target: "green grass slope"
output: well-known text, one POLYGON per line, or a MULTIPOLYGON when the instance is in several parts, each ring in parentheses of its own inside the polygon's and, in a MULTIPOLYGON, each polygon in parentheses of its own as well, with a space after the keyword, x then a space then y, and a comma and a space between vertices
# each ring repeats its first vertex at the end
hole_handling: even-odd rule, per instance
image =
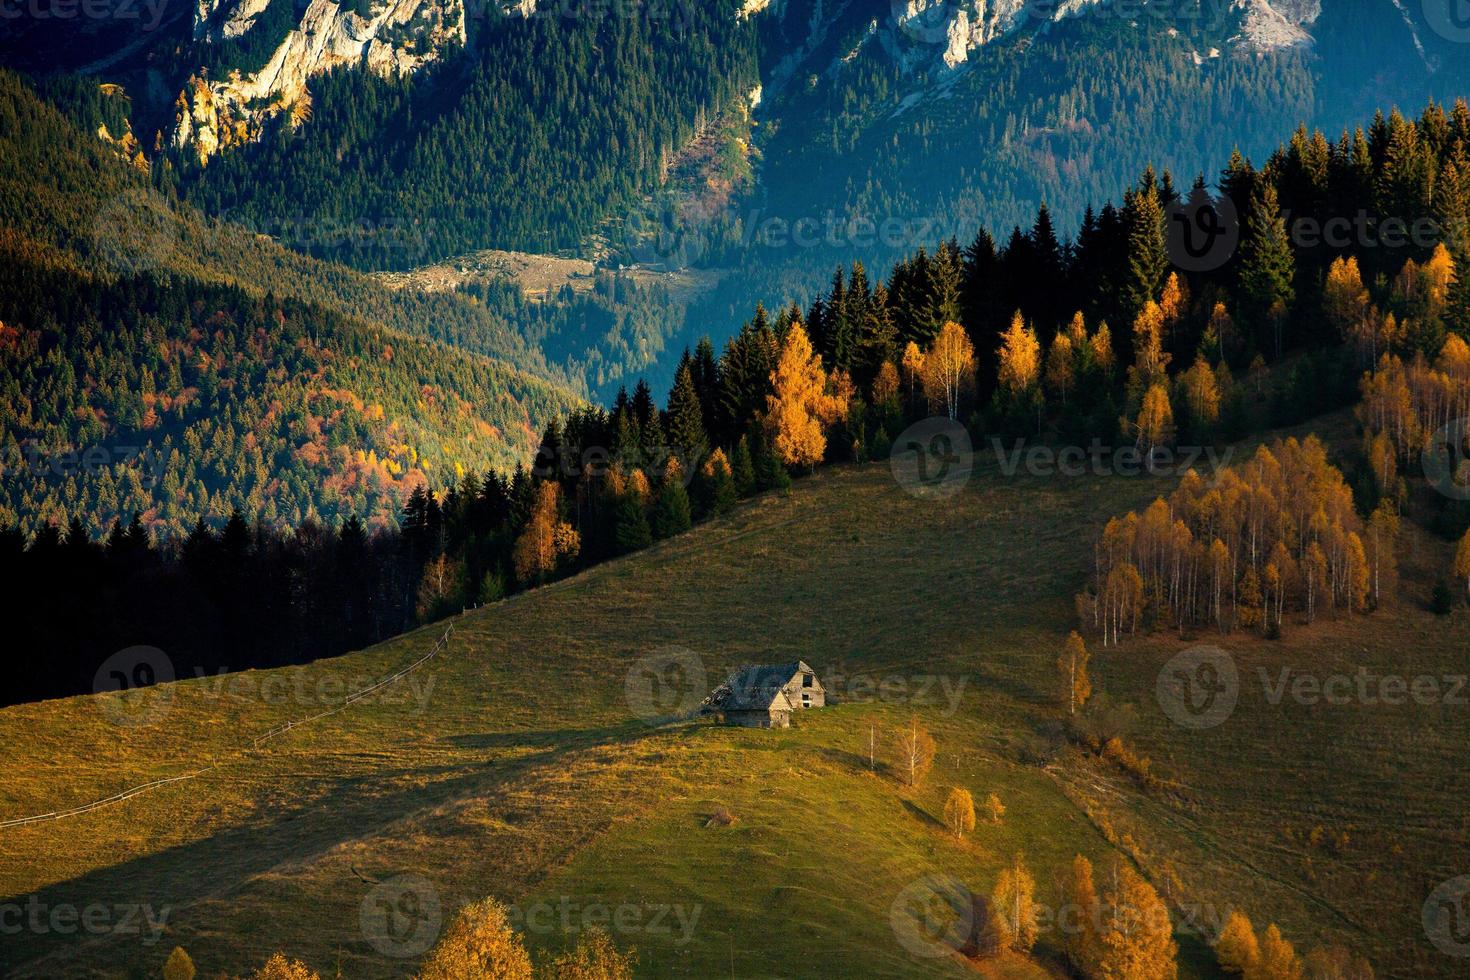
MULTIPOLYGON (((87 802, 136 784, 218 763, 211 773, 69 820, 0 830, 0 904, 168 910, 161 934, 62 934, 44 925, 6 935, 0 968, 19 976, 154 975, 175 943, 188 947, 203 975, 244 971, 280 948, 330 976, 407 977, 426 936, 414 928, 486 894, 516 904, 533 955, 546 956, 569 945, 588 916, 623 910, 611 924, 616 942, 639 949, 639 976, 964 976, 960 962, 915 956, 896 938, 891 911, 908 887, 928 874, 948 874, 985 893, 1018 850, 1036 875, 1039 900, 1054 901, 1053 873, 1076 853, 1135 860, 1181 911, 1242 906, 1260 925, 1275 919, 1300 949, 1338 940, 1373 958, 1381 976, 1453 975, 1459 965, 1424 940, 1418 909, 1434 883, 1470 867, 1463 807, 1469 777, 1452 762, 1470 729, 1464 709, 1432 712, 1269 704, 1247 683, 1231 721, 1203 734, 1173 727, 1153 697, 1159 664, 1191 642, 1165 636, 1097 655, 1094 673, 1113 704, 1131 705, 1128 736, 1178 788, 1146 795, 1114 769, 1067 746, 1053 698, 1053 664, 1103 520, 1171 489, 1173 480, 1003 478, 989 458, 965 492, 947 503, 906 496, 883 465, 828 471, 646 552, 458 619, 445 652, 382 694, 250 749, 250 739, 424 655, 444 630, 431 627, 349 657, 218 683, 214 678, 177 683, 148 726, 118 726, 111 695, 0 710, 0 737, 9 748, 0 820, 87 802), (625 684, 641 659, 672 647, 693 652, 712 686, 731 665, 803 657, 847 703, 804 715, 790 732, 757 732, 697 724, 647 726, 630 706, 625 684), (896 724, 913 712, 926 721, 940 746, 932 777, 916 792, 865 766, 865 718, 896 724), (1001 795, 1008 814, 956 843, 937 822, 950 786, 1001 795), (1341 852, 1311 846, 1304 837, 1315 824, 1352 831, 1341 852), (388 902, 399 928, 385 937, 372 927, 388 902), (733 826, 706 825, 720 806, 735 814, 733 826)), ((1465 619, 1435 620, 1409 600, 1391 614, 1291 631, 1283 644, 1228 638, 1241 663, 1434 671, 1463 670, 1465 619)), ((1046 934, 1034 959, 986 964, 990 976, 1058 975, 1055 935, 1046 934)), ((1181 976, 1214 976, 1205 943, 1180 914, 1181 976)), ((1441 546, 1410 537, 1427 568, 1441 546)))

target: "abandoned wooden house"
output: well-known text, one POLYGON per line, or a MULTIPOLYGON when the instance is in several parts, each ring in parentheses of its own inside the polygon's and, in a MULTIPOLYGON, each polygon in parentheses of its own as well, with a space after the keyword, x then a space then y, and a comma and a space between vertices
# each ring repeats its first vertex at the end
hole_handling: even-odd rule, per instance
POLYGON ((826 694, 812 668, 803 661, 775 665, 753 665, 740 668, 704 701, 703 712, 721 714, 726 723, 745 727, 776 728, 789 727, 793 713, 800 710, 823 707, 826 702, 826 694))

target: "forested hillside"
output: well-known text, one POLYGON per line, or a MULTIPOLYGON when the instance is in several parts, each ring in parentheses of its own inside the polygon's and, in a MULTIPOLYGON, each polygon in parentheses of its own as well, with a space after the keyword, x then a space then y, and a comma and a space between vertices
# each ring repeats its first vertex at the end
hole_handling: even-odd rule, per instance
POLYGON ((610 9, 587 16, 489 17, 466 52, 434 69, 401 80, 354 71, 335 71, 313 82, 310 122, 299 127, 277 126, 262 143, 219 155, 203 167, 180 156, 160 162, 160 179, 206 211, 281 237, 307 253, 364 268, 403 269, 485 246, 541 252, 574 247, 609 215, 620 215, 641 193, 658 185, 675 154, 711 120, 758 85, 752 32, 728 2, 674 5, 655 16, 624 16, 610 9))
POLYGON ((79 518, 92 536, 137 514, 153 529, 183 534, 201 517, 220 522, 236 508, 269 524, 294 525, 307 518, 391 520, 414 485, 464 470, 511 466, 527 452, 545 419, 577 402, 536 350, 476 298, 391 290, 356 273, 301 257, 240 229, 167 204, 101 144, 79 134, 12 75, 0 76, 0 225, 3 229, 3 393, 4 519, 32 531, 45 522, 79 518))

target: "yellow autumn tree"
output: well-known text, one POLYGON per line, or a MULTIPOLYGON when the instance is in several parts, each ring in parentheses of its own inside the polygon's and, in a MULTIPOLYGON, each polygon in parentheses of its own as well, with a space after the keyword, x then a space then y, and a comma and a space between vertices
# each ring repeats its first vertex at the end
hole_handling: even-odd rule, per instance
POLYGON ((966 332, 959 324, 951 321, 942 326, 923 362, 923 388, 932 410, 944 412, 951 421, 958 417, 962 401, 974 392, 974 348, 966 332))
POLYGON ((624 953, 618 950, 605 930, 592 926, 580 934, 575 949, 561 954, 552 961, 548 970, 542 974, 550 980, 632 980, 637 953, 631 951, 624 953))
POLYGON ((1459 543, 1453 566, 1453 574, 1457 580, 1463 583, 1466 597, 1470 599, 1470 531, 1467 531, 1459 543))
POLYGON ((1218 422, 1220 414, 1220 393, 1215 373, 1202 354, 1197 356, 1195 363, 1183 376, 1181 380, 1186 408, 1191 425, 1201 434, 1206 433, 1218 422))
POLYGON ((1428 303, 1430 316, 1437 316, 1443 311, 1450 287, 1454 281, 1456 269, 1452 254, 1444 242, 1439 242, 1424 268, 1424 274, 1428 290, 1428 303))
POLYGON ((1242 974, 1253 967, 1259 958, 1259 946, 1254 929, 1248 918, 1237 909, 1230 914, 1215 943, 1217 961, 1222 971, 1231 974, 1242 974))
POLYGON ((1243 972, 1244 980, 1301 980, 1303 973, 1303 965, 1292 944, 1282 936, 1278 927, 1273 923, 1268 927, 1259 944, 1259 954, 1254 963, 1243 972))
POLYGON ((559 511, 560 491, 558 484, 547 480, 536 488, 532 511, 525 529, 514 545, 513 560, 517 578, 524 583, 535 583, 543 581, 555 571, 561 561, 575 557, 580 549, 580 537, 570 524, 561 520, 559 511))
POLYGON ((1017 400, 1035 388, 1040 375, 1040 345, 1035 333, 1025 322, 1019 310, 1014 316, 1010 328, 1002 335, 1002 343, 997 352, 999 361, 998 380, 1001 390, 1017 400))
POLYGON ((1187 285, 1177 272, 1171 272, 1166 280, 1159 303, 1166 331, 1172 329, 1178 322, 1186 311, 1189 304, 1189 294, 1187 285))
POLYGON ((1061 934, 1062 949, 1072 963, 1080 972, 1096 960, 1098 932, 1100 926, 1099 901, 1093 877, 1093 866, 1087 858, 1079 854, 1074 857, 1070 876, 1063 881, 1063 905, 1058 914, 1057 924, 1061 934))
POLYGON ((1310 980, 1375 980, 1375 973, 1370 963, 1361 956, 1356 956, 1340 944, 1325 948, 1319 947, 1311 951, 1304 960, 1304 974, 1310 980))
POLYGON ((1035 902, 1035 880, 1025 866, 1021 854, 1016 854, 1010 867, 1002 871, 991 896, 991 908, 998 924, 1002 947, 1021 953, 1028 953, 1035 944, 1039 931, 1038 908, 1035 902))
POLYGON ((1168 910, 1151 885, 1128 865, 1115 861, 1107 878, 1100 901, 1101 930, 1098 937, 1096 959, 1091 970, 1083 970, 1087 975, 1112 980, 1173 980, 1177 975, 1177 947, 1172 937, 1173 929, 1168 910))
POLYGON ((196 970, 191 958, 182 947, 175 946, 169 956, 162 970, 163 980, 193 980, 196 974, 196 970))
POLYGON ((424 961, 416 980, 532 980, 531 960, 520 937, 511 928, 505 907, 493 899, 486 899, 462 909, 453 920, 438 943, 424 961))
POLYGON ((1133 427, 1136 437, 1136 444, 1149 455, 1157 447, 1166 444, 1171 436, 1174 422, 1172 406, 1166 385, 1161 382, 1151 386, 1145 393, 1138 417, 1133 427))
POLYGON ((879 406, 888 405, 896 399, 900 384, 898 372, 891 361, 884 361, 879 370, 872 385, 873 404, 879 406))
POLYGON ((895 760, 898 771, 905 784, 912 788, 918 787, 931 769, 936 751, 934 740, 915 715, 895 733, 895 760))
POLYGON ((813 468, 823 458, 826 448, 826 427, 846 412, 846 405, 828 393, 828 379, 823 370, 820 356, 815 354, 805 330, 799 322, 793 322, 788 329, 775 370, 771 374, 773 393, 767 397, 766 425, 772 434, 773 446, 780 460, 788 466, 813 468))
POLYGON ((300 961, 289 960, 279 952, 272 955, 263 966, 256 969, 250 976, 249 980, 320 980, 319 975, 300 961))
POLYGON ((1099 326, 1089 342, 1091 360, 1094 367, 1106 374, 1111 374, 1116 364, 1116 359, 1112 339, 1112 332, 1110 326, 1104 321, 1099 326))
POLYGON ((463 602, 464 568, 461 562, 441 554, 426 563, 416 596, 415 611, 420 622, 430 622, 455 612, 462 608, 463 602))
POLYGON ((915 341, 909 341, 903 353, 901 363, 905 384, 907 385, 909 402, 913 401, 915 387, 922 375, 924 363, 924 355, 915 341))
POLYGON ((1147 388, 1165 374, 1170 358, 1164 349, 1165 316, 1160 306, 1152 301, 1147 301, 1134 322, 1135 366, 1139 388, 1147 388))
POLYGON ((1370 306, 1370 297, 1363 283, 1359 266, 1356 257, 1345 257, 1334 260, 1329 269, 1323 293, 1323 305, 1327 318, 1346 342, 1357 344, 1362 337, 1370 306))
POLYGON ((973 831, 976 823, 976 818, 973 798, 969 791, 961 788, 953 788, 950 793, 944 807, 944 822, 956 838, 963 838, 964 834, 973 831))
POLYGON ((1069 714, 1074 715, 1086 702, 1091 695, 1091 685, 1087 667, 1090 657, 1081 634, 1075 630, 1070 633, 1063 651, 1057 662, 1057 666, 1061 683, 1062 699, 1067 705, 1069 714))
POLYGON ((1059 332, 1054 338, 1046 358, 1045 379, 1046 387, 1058 396, 1062 404, 1066 405, 1067 397, 1076 382, 1074 343, 1070 334, 1059 332))

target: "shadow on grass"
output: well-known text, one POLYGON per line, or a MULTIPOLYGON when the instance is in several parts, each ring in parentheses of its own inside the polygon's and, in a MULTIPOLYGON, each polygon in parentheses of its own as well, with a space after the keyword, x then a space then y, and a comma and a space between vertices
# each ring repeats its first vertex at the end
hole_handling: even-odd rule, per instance
MULTIPOLYGON (((280 784, 263 784, 247 823, 219 830, 208 837, 101 868, 28 894, 0 897, 0 904, 56 909, 65 908, 148 909, 167 916, 167 932, 147 945, 148 933, 89 935, 86 930, 27 929, 0 942, 0 976, 74 976, 65 957, 85 947, 95 947, 84 957, 88 967, 95 966, 102 948, 119 969, 140 968, 149 976, 174 943, 188 944, 190 933, 242 927, 243 923, 206 922, 188 914, 190 906, 235 892, 256 878, 297 862, 308 862, 344 842, 364 838, 401 819, 466 798, 493 794, 497 787, 532 769, 557 767, 564 756, 587 748, 679 736, 696 730, 689 727, 655 728, 633 722, 597 729, 469 735, 446 740, 465 749, 526 747, 537 751, 528 756, 427 767, 402 767, 369 774, 313 780, 303 788, 300 802, 281 803, 280 784)), ((199 794, 209 794, 211 780, 232 778, 227 769, 194 783, 199 794)), ((371 956, 373 952, 354 930, 346 950, 371 956)), ((56 834, 77 833, 76 825, 55 824, 56 834)), ((249 930, 268 928, 264 923, 249 923, 249 930)), ((153 813, 148 820, 161 823, 165 817, 153 813)), ((115 821, 127 815, 109 811, 115 821)))

